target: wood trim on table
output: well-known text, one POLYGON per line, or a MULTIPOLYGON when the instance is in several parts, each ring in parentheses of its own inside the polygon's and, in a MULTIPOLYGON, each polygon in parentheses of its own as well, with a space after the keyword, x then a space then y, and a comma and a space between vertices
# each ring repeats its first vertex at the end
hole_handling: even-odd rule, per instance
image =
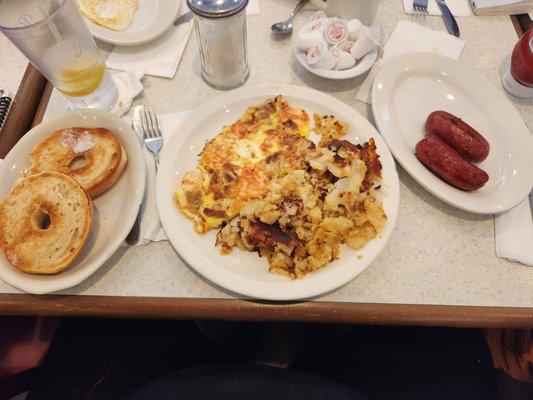
POLYGON ((42 96, 35 113, 31 126, 33 127, 39 124, 43 120, 53 88, 53 86, 48 80, 44 89, 42 96))
POLYGON ((533 23, 531 19, 528 14, 522 14, 518 15, 514 15, 510 17, 516 32, 519 37, 525 32, 533 27, 533 23))
MULTIPOLYGON (((282 303, 228 299, 130 297, 119 296, 53 295, 36 296, 25 294, 0 294, 0 315, 130 318, 155 319, 199 319, 341 323, 380 325, 468 327, 487 328, 533 328, 533 308, 521 307, 498 307, 362 303, 314 301, 310 302, 282 303)), ((52 87, 41 74, 30 65, 26 72, 0 139, 0 158, 4 156, 28 129, 41 121, 46 111, 52 87)), ((518 36, 533 26, 530 17, 526 14, 510 17, 518 36)))
POLYGON ((0 133, 0 158, 4 158, 9 151, 27 131, 31 128, 36 110, 41 102, 42 97, 47 81, 33 65, 29 64, 28 65, 6 120, 5 124, 0 133))
POLYGON ((39 296, 16 294, 0 294, 0 314, 9 315, 85 317, 137 318, 142 319, 205 319, 228 320, 307 322, 385 325, 412 326, 435 326, 491 328, 533 328, 533 308, 455 306, 327 302, 276 303, 255 301, 224 299, 168 298, 109 296, 50 295, 39 296))

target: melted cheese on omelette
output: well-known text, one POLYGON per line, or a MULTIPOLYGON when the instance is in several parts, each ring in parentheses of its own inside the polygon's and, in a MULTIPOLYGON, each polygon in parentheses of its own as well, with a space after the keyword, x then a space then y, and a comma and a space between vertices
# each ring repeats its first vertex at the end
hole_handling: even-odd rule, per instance
POLYGON ((200 156, 199 164, 196 169, 185 174, 175 196, 179 206, 183 213, 194 221, 195 230, 200 233, 204 233, 211 229, 219 227, 239 214, 242 205, 251 200, 262 198, 267 194, 269 181, 282 172, 292 170, 301 163, 303 154, 314 149, 314 144, 306 138, 309 133, 309 118, 306 112, 300 109, 291 107, 281 95, 258 106, 248 108, 241 118, 233 124, 223 128, 222 132, 207 142, 200 156))

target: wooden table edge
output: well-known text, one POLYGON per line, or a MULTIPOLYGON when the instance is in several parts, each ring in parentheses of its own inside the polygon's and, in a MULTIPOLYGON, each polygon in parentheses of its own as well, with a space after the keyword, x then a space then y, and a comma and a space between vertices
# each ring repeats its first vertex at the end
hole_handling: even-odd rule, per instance
MULTIPOLYGON (((354 323, 378 325, 393 325, 498 328, 533 328, 533 308, 517 307, 458 306, 448 305, 332 302, 317 301, 293 303, 275 303, 229 299, 216 299, 217 307, 213 307, 213 299, 111 296, 63 295, 36 296, 27 294, 0 294, 0 315, 137 318, 142 319, 205 319, 309 322, 334 323, 354 323)), ((35 69, 29 65, 22 83, 32 88, 32 93, 41 95, 37 102, 35 94, 32 97, 30 114, 32 127, 42 121, 53 88, 35 69)), ((527 14, 510 17, 518 37, 533 26, 531 20, 527 14)), ((17 96, 23 98, 28 89, 17 91, 17 96)))
POLYGON ((33 125, 37 109, 43 102, 43 93, 47 85, 47 81, 33 65, 28 64, 21 82, 13 101, 10 111, 7 116, 5 123, 0 133, 0 158, 4 158, 8 152, 18 141, 33 125))
POLYGON ((37 296, 26 294, 0 294, 0 314, 7 315, 124 318, 155 319, 206 319, 229 320, 308 322, 383 325, 467 327, 488 328, 492 327, 507 328, 533 328, 533 309, 518 307, 455 306, 447 305, 365 303, 316 301, 306 302, 291 302, 277 303, 261 301, 226 299, 175 298, 111 296, 64 295, 53 295, 37 296), (216 300, 216 308, 212 305, 216 300))
POLYGON ((514 15, 510 16, 512 22, 518 37, 519 37, 525 32, 533 27, 533 23, 531 19, 528 14, 521 14, 519 15, 514 15))

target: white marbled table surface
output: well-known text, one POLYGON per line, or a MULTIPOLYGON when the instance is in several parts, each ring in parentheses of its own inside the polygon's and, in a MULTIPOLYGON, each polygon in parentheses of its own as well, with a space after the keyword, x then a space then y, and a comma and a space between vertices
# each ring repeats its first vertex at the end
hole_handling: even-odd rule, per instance
MULTIPOLYGON (((486 306, 533 307, 533 268, 500 259, 495 256, 494 225, 493 216, 479 216, 460 211, 439 200, 425 190, 398 166, 401 196, 398 219, 391 238, 381 255, 356 280, 318 300, 327 301, 486 306)), ((121 296, 231 298, 236 296, 208 283, 183 263, 167 241, 140 247, 121 248, 91 277, 76 287, 60 292, 66 294, 121 296)), ((313 76, 303 69, 292 56, 290 38, 275 38, 270 32, 270 24, 286 18, 296 1, 278 0, 261 0, 261 15, 248 17, 249 60, 251 65, 251 74, 247 84, 262 83, 288 83, 312 87, 344 101, 373 122, 371 107, 354 99, 363 78, 341 81, 330 81, 313 76)), ((462 38, 466 43, 459 61, 474 69, 500 89, 500 71, 503 61, 509 54, 518 38, 509 17, 473 17, 457 18, 462 38)), ((161 113, 194 109, 218 93, 203 82, 199 72, 200 63, 195 37, 192 33, 176 75, 172 80, 152 77, 144 77, 144 92, 133 104, 151 104, 161 113)), ((390 34, 400 19, 410 20, 437 30, 445 30, 441 16, 405 15, 401 0, 380 0, 376 20, 384 25, 390 34)), ((513 100, 529 126, 533 126, 533 103, 526 101, 519 104, 513 100)), ((54 91, 46 115, 65 110, 65 101, 54 91)), ((0 37, 0 55, 20 60, 20 55, 12 55, 13 51, 4 49, 4 39, 0 37)), ((15 293, 19 291, 0 281, 0 293, 15 293)), ((295 17, 295 26, 301 26, 311 10, 295 17)), ((109 51, 110 46, 100 43, 102 50, 109 51)))

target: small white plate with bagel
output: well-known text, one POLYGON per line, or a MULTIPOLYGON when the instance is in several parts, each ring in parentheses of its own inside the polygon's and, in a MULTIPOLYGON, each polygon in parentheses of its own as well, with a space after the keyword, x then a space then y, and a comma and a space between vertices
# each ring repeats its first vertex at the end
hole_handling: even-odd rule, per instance
POLYGON ((91 275, 111 257, 125 239, 134 223, 144 195, 145 183, 145 163, 138 138, 128 125, 118 117, 98 110, 78 110, 62 113, 47 119, 24 135, 8 154, 0 167, 0 214, 2 221, 0 228, 0 278, 10 285, 28 293, 41 294, 54 292, 75 286, 91 275))

